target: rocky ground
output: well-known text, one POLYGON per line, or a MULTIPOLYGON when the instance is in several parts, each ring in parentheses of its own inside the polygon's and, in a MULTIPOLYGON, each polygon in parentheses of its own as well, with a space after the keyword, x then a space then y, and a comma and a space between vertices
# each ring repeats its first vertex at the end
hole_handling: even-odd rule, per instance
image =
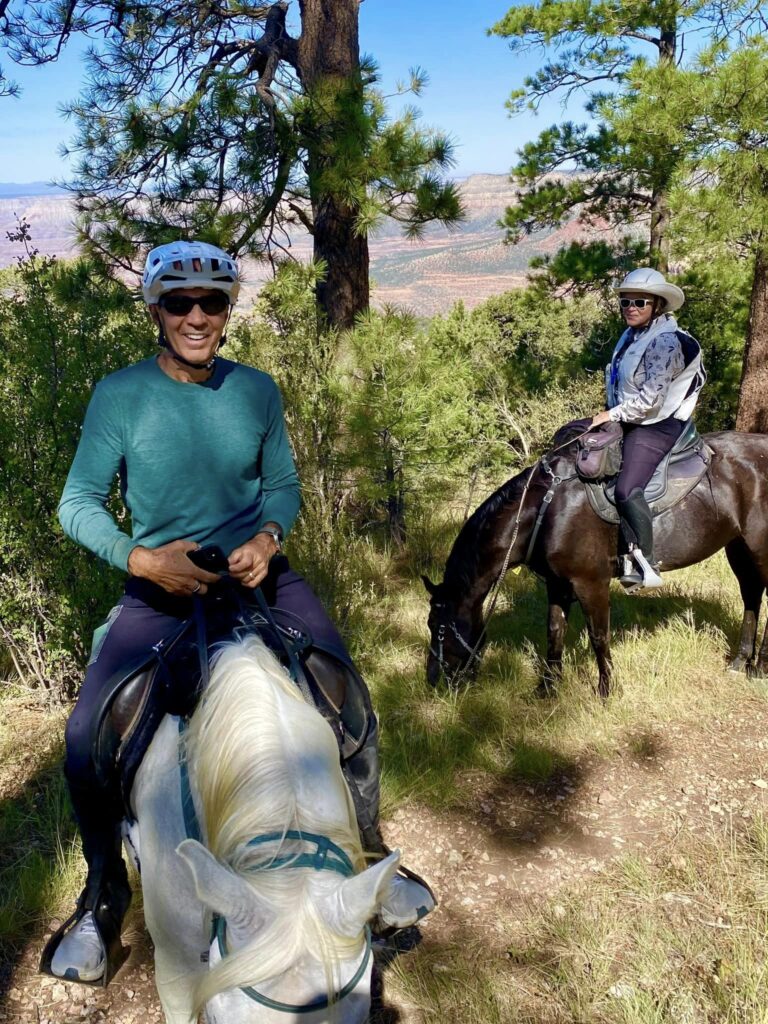
MULTIPOLYGON (((429 948, 480 938, 489 946, 502 945, 510 923, 541 901, 556 901, 558 892, 585 886, 615 858, 629 851, 644 856, 668 847, 673 857, 674 841, 681 829, 709 831, 730 819, 748 819, 767 807, 768 779, 768 707, 753 701, 747 710, 693 727, 672 726, 635 737, 614 757, 573 764, 553 782, 541 787, 511 783, 489 787, 484 775, 467 776, 464 808, 442 815, 421 806, 402 807, 385 824, 385 836, 392 845, 401 846, 407 863, 430 878, 440 899, 440 907, 423 926, 421 940, 429 948)), ((35 973, 43 935, 35 935, 14 965, 6 970, 0 1002, 0 1021, 52 1024, 105 1021, 118 1024, 162 1020, 152 978, 151 949, 138 908, 132 912, 127 938, 133 950, 126 966, 106 991, 57 982, 35 973)), ((382 1023, 419 1024, 421 1012, 399 1001, 387 985, 388 966, 382 966, 383 989, 376 1018, 382 1023)), ((407 971, 408 952, 399 953, 400 968, 407 971)))

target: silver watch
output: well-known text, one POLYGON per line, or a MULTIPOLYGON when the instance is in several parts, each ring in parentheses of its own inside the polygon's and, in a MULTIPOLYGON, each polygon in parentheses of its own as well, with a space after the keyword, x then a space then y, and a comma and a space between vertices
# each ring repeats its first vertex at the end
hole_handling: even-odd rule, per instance
POLYGON ((256 532, 259 534, 266 534, 272 537, 276 543, 278 552, 282 552, 282 547, 283 539, 281 531, 272 527, 263 527, 256 532))

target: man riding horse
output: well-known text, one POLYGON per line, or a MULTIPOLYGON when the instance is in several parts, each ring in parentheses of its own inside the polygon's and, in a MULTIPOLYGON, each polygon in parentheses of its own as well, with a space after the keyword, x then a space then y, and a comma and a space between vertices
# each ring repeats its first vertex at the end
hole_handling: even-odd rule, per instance
POLYGON ((706 377, 702 363, 700 346, 693 337, 680 329, 673 313, 684 304, 684 293, 679 287, 667 281, 660 272, 649 268, 638 268, 627 275, 617 289, 622 315, 627 325, 606 368, 607 409, 594 416, 590 424, 595 428, 609 421, 623 424, 623 463, 615 486, 615 498, 627 547, 621 581, 630 591, 658 587, 663 584, 653 554, 653 516, 643 492, 659 464, 679 439, 691 416, 706 377))
MULTIPOLYGON (((96 386, 87 411, 80 441, 59 506, 60 523, 70 537, 128 575, 125 592, 98 633, 78 700, 67 725, 65 772, 88 866, 87 882, 70 928, 54 937, 48 958, 52 974, 92 984, 105 977, 107 950, 118 935, 131 897, 119 839, 123 809, 115 779, 105 785, 96 771, 90 747, 94 716, 103 688, 127 665, 137 663, 192 616, 196 600, 207 610, 221 585, 221 576, 198 567, 187 555, 202 545, 216 545, 228 554, 228 574, 243 601, 263 582, 268 604, 302 622, 321 649, 333 652, 356 686, 362 684, 340 635, 306 581, 290 567, 280 549, 300 509, 299 484, 288 440, 278 388, 269 375, 218 355, 241 283, 237 264, 225 251, 206 243, 180 241, 156 247, 149 253, 143 278, 143 295, 159 334, 160 353, 108 376, 96 386), (131 521, 131 536, 124 532, 107 509, 116 474, 131 521)), ((397 874, 381 912, 382 921, 393 928, 410 925, 436 905, 428 888, 408 874, 397 874)), ((379 790, 376 722, 373 716, 354 773, 358 790, 355 807, 364 806, 368 821, 377 822, 379 790)))

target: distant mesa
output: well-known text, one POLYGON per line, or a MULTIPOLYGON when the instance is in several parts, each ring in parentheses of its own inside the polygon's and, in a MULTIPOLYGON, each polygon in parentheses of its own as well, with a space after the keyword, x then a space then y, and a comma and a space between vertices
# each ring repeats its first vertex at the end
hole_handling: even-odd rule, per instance
MULTIPOLYGON (((515 189, 506 175, 475 174, 459 182, 468 218, 459 226, 450 230, 438 225, 428 226, 420 243, 404 239, 397 223, 386 222, 370 240, 373 299, 377 305, 390 304, 406 308, 423 317, 446 312, 461 298, 470 309, 491 296, 525 285, 530 258, 569 244, 583 230, 573 223, 560 231, 539 233, 515 246, 504 245, 504 232, 498 225, 506 207, 515 203, 515 189)), ((42 253, 67 258, 76 253, 72 198, 68 192, 47 183, 20 183, 0 183, 0 267, 7 266, 23 253, 20 245, 8 242, 6 232, 14 230, 17 216, 29 221, 34 246, 42 253)), ((263 282, 272 274, 268 265, 253 261, 247 268, 246 302, 256 296, 263 282)), ((305 232, 297 233, 292 240, 291 251, 298 260, 310 257, 311 243, 305 232)))
POLYGON ((20 183, 4 183, 0 182, 0 198, 9 198, 32 197, 50 195, 66 196, 68 193, 59 186, 46 182, 38 182, 20 183))

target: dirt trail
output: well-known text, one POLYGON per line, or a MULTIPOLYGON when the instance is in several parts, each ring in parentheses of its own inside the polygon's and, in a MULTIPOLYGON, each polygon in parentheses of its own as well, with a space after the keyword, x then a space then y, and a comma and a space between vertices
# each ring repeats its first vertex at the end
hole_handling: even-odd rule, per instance
MULTIPOLYGON (((554 782, 541 787, 511 783, 488 788, 486 776, 467 776, 465 808, 450 814, 437 814, 424 807, 401 808, 384 826, 385 838, 402 848, 408 864, 428 876, 440 897, 440 906, 422 930, 425 944, 459 942, 469 921, 474 934, 486 934, 489 945, 502 942, 507 925, 535 902, 554 897, 561 887, 576 888, 628 850, 644 857, 667 846, 674 857, 674 841, 681 829, 707 831, 730 818, 749 819, 768 803, 768 706, 753 700, 744 710, 694 728, 674 725, 637 735, 609 759, 577 762, 554 782)), ((129 962, 107 991, 60 983, 35 973, 42 936, 31 937, 29 946, 1 982, 0 1021, 51 1024, 105 1021, 121 1024, 162 1020, 152 978, 151 951, 139 912, 131 912, 127 938, 133 949, 129 962)), ((383 1018, 407 1023, 414 1019, 407 1008, 385 997, 383 1018)))

